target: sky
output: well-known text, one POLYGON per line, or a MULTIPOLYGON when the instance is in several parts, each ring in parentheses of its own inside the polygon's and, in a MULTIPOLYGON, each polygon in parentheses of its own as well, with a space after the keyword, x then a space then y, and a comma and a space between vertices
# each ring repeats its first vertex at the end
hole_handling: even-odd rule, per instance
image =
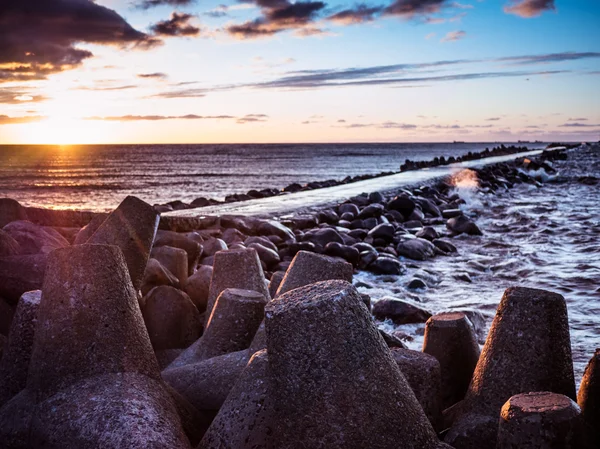
POLYGON ((65 0, 2 0, 0 7, 0 144, 357 142, 540 141, 587 141, 600 139, 600 2, 596 0, 371 0, 365 3, 339 0, 65 0))

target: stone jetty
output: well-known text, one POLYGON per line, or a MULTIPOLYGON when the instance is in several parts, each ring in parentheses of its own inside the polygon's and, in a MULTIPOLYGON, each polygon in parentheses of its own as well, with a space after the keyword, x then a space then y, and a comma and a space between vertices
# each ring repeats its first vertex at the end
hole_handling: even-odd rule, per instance
MULTIPOLYGON (((311 214, 291 216, 280 221, 227 215, 205 221, 160 217, 156 208, 130 196, 109 215, 62 214, 57 218, 0 198, 0 440, 0 449, 51 448, 287 449, 320 448, 427 449, 598 448, 600 356, 594 353, 576 397, 565 297, 553 292, 520 287, 509 287, 501 300, 483 349, 479 348, 473 315, 427 311, 409 298, 385 298, 373 303, 352 284, 356 269, 382 276, 396 276, 416 261, 451 255, 465 238, 484 239, 474 217, 464 214, 450 178, 434 184, 388 192, 371 192, 311 214), (377 317, 395 323, 426 323, 422 351, 407 350, 399 334, 390 335, 377 328, 377 317)), ((562 151, 548 152, 535 163, 519 160, 473 170, 482 189, 506 189, 517 183, 539 183, 527 170, 564 155, 562 151)), ((413 278, 407 290, 427 289, 427 279, 413 278)))

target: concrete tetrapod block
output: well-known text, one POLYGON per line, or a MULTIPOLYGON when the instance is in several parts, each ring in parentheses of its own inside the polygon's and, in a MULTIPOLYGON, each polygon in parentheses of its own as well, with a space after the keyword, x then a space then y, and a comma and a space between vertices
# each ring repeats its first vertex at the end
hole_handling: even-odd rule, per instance
POLYGON ((128 196, 104 221, 86 243, 91 244, 106 244, 120 246, 126 261, 132 283, 136 291, 140 288, 154 238, 158 227, 160 216, 152 206, 133 196, 128 196))
POLYGON ((256 291, 264 295, 267 300, 271 299, 267 286, 263 270, 257 253, 255 249, 247 249, 224 251, 217 252, 214 257, 214 262, 207 307, 206 312, 206 321, 207 323, 217 298, 224 289, 233 288, 256 291))
POLYGON ((135 372, 160 380, 159 369, 129 276, 124 257, 117 246, 85 244, 57 250, 50 254, 43 286, 28 379, 27 388, 37 393, 44 398, 75 382, 94 375, 122 372, 135 372))
POLYGON ((25 388, 34 339, 34 334, 38 309, 41 298, 41 290, 24 293, 20 299, 13 319, 4 353, 0 361, 0 408, 9 400, 25 388))
POLYGON ((589 362, 585 370, 578 394, 577 400, 582 412, 584 424, 584 432, 586 448, 596 448, 600 447, 600 349, 596 349, 595 353, 589 362))
POLYGON ((180 367, 187 364, 194 363, 224 354, 243 350, 249 347, 264 317, 264 310, 267 300, 263 294, 249 290, 227 288, 218 297, 202 337, 182 353, 175 361, 171 363, 170 368, 180 367))
POLYGON ((417 351, 400 348, 392 348, 391 352, 395 360, 414 393, 417 399, 435 430, 441 430, 442 421, 441 394, 441 380, 440 365, 437 359, 430 355, 417 351))
POLYGON ((440 362, 442 387, 442 408, 445 409, 463 399, 471 381, 473 373, 479 358, 480 350, 473 327, 465 314, 456 312, 454 313, 443 313, 432 316, 426 323, 425 328, 424 341, 422 351, 435 357, 440 362))
POLYGON ((575 388, 566 303, 561 295, 542 290, 518 287, 514 287, 506 290, 498 308, 473 376, 472 381, 452 427, 444 440, 457 449, 478 449, 495 448, 499 413, 504 403, 513 395, 533 391, 549 391, 575 398, 575 388))
POLYGON ((356 289, 346 281, 335 280, 316 283, 289 291, 268 304, 265 309, 265 323, 270 374, 269 393, 273 401, 273 447, 280 449, 297 448, 396 449, 400 446, 407 449, 423 449, 448 447, 439 441, 430 423, 373 322, 368 311, 356 289))
POLYGON ((253 355, 203 438, 197 449, 256 449, 268 447, 268 442, 272 433, 272 406, 268 392, 268 359, 266 350, 261 350, 253 355))
POLYGON ((186 251, 182 249, 169 246, 162 246, 153 248, 149 256, 157 260, 178 279, 181 286, 186 284, 188 277, 188 255, 186 251))
POLYGON ((277 290, 277 296, 281 295, 293 289, 322 281, 331 280, 344 280, 348 282, 352 282, 353 268, 351 264, 342 260, 327 256, 306 251, 299 251, 295 256, 277 290))
POLYGON ((193 344, 201 335, 202 324, 200 314, 187 294, 170 286, 160 286, 152 289, 144 299, 141 311, 150 339, 155 350, 176 349, 186 348, 193 344))
POLYGON ((199 411, 213 411, 215 415, 224 402, 247 363, 250 357, 249 350, 245 350, 226 354, 196 363, 174 368, 168 367, 162 373, 163 380, 184 397, 199 411))
POLYGON ((563 395, 547 392, 532 392, 513 396, 502 407, 498 433, 497 449, 579 449, 581 434, 581 410, 574 401, 563 395))

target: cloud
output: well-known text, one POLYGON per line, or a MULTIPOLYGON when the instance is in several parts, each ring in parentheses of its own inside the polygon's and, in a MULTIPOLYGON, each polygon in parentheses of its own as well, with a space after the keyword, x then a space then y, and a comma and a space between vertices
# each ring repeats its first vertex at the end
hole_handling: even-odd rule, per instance
POLYGON ((189 23, 194 16, 190 14, 173 12, 170 19, 160 21, 150 27, 150 28, 156 35, 166 37, 173 37, 184 36, 189 37, 198 36, 200 33, 200 28, 189 23))
POLYGON ((16 87, 17 88, 0 89, 0 104, 14 104, 35 103, 42 102, 48 100, 49 98, 43 95, 34 95, 28 90, 24 90, 20 88, 16 87))
POLYGON ((0 115, 0 125, 21 124, 36 122, 46 119, 48 117, 42 116, 34 116, 14 117, 10 117, 6 115, 0 115))
POLYGON ((364 3, 357 5, 353 8, 343 10, 329 16, 327 20, 334 22, 341 25, 348 25, 357 24, 374 21, 376 17, 380 13, 385 9, 381 6, 374 6, 370 7, 364 3))
POLYGON ((568 121, 588 121, 588 119, 586 118, 569 118, 568 121))
POLYGON ((237 121, 238 124, 242 124, 256 122, 265 122, 267 121, 268 115, 262 114, 249 114, 245 116, 238 118, 237 121))
POLYGON ((562 127, 572 127, 576 128, 591 127, 600 127, 600 124, 589 124, 583 123, 576 122, 572 123, 566 123, 562 125, 559 126, 562 127))
POLYGON ((492 118, 487 118, 486 121, 498 121, 502 119, 499 117, 490 117, 492 118))
POLYGON ((96 91, 116 91, 134 89, 140 87, 137 85, 123 85, 119 86, 97 87, 82 86, 71 89, 73 90, 96 91))
POLYGON ((144 0, 136 5, 139 8, 144 9, 148 9, 154 7, 165 5, 178 7, 179 6, 187 6, 195 3, 195 0, 144 0))
POLYGON ((444 8, 457 5, 456 3, 446 0, 396 0, 386 8, 384 12, 387 15, 399 16, 409 20, 419 16, 424 16, 439 13, 444 8))
MULTIPOLYGON (((191 88, 189 89, 178 89, 180 90, 162 92, 151 96, 151 98, 163 98, 167 99, 186 98, 200 98, 205 97, 209 89, 203 88, 191 88)), ((215 90, 219 90, 217 87, 215 90)))
POLYGON ((93 56, 92 52, 75 46, 79 43, 88 43, 142 49, 146 49, 160 44, 160 40, 136 30, 113 10, 97 4, 90 0, 63 0, 59 1, 39 0, 3 0, 0 4, 0 82, 38 80, 45 79, 48 75, 77 67, 85 60, 93 56))
POLYGON ((163 79, 163 80, 168 78, 168 75, 164 73, 160 72, 156 72, 154 73, 149 73, 137 74, 138 79, 139 78, 146 79, 163 79))
POLYGON ((442 42, 448 42, 457 41, 462 39, 468 34, 464 31, 460 30, 459 31, 455 31, 449 32, 439 41, 442 42))
POLYGON ((505 62, 511 63, 514 65, 521 65, 538 64, 569 61, 600 58, 600 52, 563 52, 561 53, 555 53, 536 55, 517 56, 497 58, 492 61, 505 62))
POLYGON ((525 18, 537 17, 546 11, 555 11, 556 9, 554 0, 512 0, 509 4, 504 7, 504 11, 509 14, 513 14, 525 18))
MULTIPOLYGON (((240 39, 251 39, 271 36, 282 31, 293 30, 299 30, 308 26, 317 18, 317 14, 326 7, 325 3, 318 1, 299 1, 292 3, 287 0, 255 0, 250 3, 254 3, 261 8, 262 16, 256 19, 240 24, 227 26, 225 31, 234 37, 240 39)), ((306 36, 309 35, 322 34, 323 30, 312 27, 302 35, 306 36)))

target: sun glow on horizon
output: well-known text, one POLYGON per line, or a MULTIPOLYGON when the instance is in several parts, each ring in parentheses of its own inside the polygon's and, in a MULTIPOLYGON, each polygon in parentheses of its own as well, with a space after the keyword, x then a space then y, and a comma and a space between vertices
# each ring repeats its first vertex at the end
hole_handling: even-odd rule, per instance
POLYGON ((20 127, 19 133, 21 140, 31 144, 52 145, 59 145, 64 146, 80 144, 99 144, 104 142, 107 137, 106 130, 106 124, 97 122, 93 122, 79 118, 64 116, 51 116, 41 121, 24 124, 20 127))

